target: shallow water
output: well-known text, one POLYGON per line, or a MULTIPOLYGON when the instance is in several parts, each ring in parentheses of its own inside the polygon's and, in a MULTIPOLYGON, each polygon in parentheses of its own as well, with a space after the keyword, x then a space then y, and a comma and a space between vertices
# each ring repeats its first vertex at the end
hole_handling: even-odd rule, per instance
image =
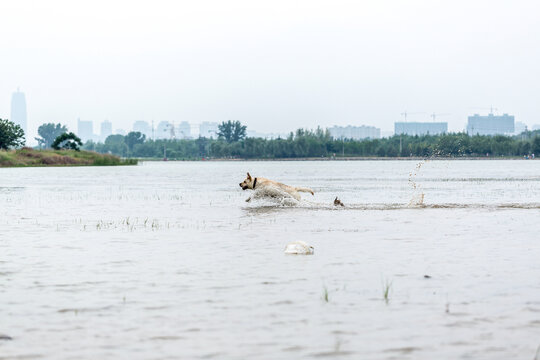
POLYGON ((198 162, 145 163, 135 167, 34 168, 0 169, 0 331, 14 340, 0 340, 0 359, 208 359, 288 359, 292 358, 435 359, 440 358, 485 359, 533 358, 540 343, 540 244, 538 240, 540 207, 540 161, 358 161, 350 162, 198 162), (251 194, 238 188, 247 171, 292 185, 312 187, 317 194, 301 194, 304 200, 293 206, 270 200, 243 201, 251 194), (303 240, 316 248, 312 256, 285 255, 283 251, 288 242, 303 240), (346 207, 331 206, 336 195, 346 207), (388 300, 382 293, 389 286, 388 300))

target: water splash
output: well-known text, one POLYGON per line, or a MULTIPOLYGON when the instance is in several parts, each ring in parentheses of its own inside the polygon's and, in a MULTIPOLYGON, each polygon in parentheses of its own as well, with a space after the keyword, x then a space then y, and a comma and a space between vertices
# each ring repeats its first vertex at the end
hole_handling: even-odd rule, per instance
POLYGON ((294 206, 298 205, 301 201, 300 195, 294 196, 278 187, 268 186, 262 187, 264 188, 255 189, 250 197, 251 199, 256 201, 259 203, 263 203, 281 206, 294 206))
POLYGON ((422 192, 421 192, 417 194, 414 194, 408 204, 408 207, 423 207, 425 206, 424 201, 425 194, 422 192))
POLYGON ((422 167, 428 160, 423 160, 416 164, 415 169, 409 173, 408 184, 412 187, 413 193, 408 205, 410 207, 420 207, 424 206, 424 199, 425 195, 421 188, 421 185, 417 181, 417 177, 422 167))

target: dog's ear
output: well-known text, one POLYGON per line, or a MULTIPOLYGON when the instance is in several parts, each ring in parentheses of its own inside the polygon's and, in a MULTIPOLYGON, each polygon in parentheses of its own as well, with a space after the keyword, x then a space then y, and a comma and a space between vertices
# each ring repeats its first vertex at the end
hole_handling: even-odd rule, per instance
POLYGON ((247 178, 250 179, 251 179, 251 174, 250 176, 249 172, 247 172, 247 178))

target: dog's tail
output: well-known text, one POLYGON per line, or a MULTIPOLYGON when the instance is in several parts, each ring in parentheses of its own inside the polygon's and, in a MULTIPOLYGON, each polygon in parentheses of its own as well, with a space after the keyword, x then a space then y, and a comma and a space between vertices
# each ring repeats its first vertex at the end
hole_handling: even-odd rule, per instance
POLYGON ((313 190, 309 189, 310 188, 296 187, 295 190, 299 192, 307 192, 312 194, 313 196, 314 194, 313 190))

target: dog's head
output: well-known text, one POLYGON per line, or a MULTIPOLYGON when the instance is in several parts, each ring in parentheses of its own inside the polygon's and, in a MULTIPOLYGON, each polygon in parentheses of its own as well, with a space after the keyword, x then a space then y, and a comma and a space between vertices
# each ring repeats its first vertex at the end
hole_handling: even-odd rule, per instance
POLYGON ((253 189, 253 185, 254 181, 248 171, 247 176, 247 178, 242 182, 238 185, 243 189, 241 190, 253 189))
POLYGON ((334 205, 337 206, 344 206, 344 205, 338 198, 337 196, 334 201, 334 205))

